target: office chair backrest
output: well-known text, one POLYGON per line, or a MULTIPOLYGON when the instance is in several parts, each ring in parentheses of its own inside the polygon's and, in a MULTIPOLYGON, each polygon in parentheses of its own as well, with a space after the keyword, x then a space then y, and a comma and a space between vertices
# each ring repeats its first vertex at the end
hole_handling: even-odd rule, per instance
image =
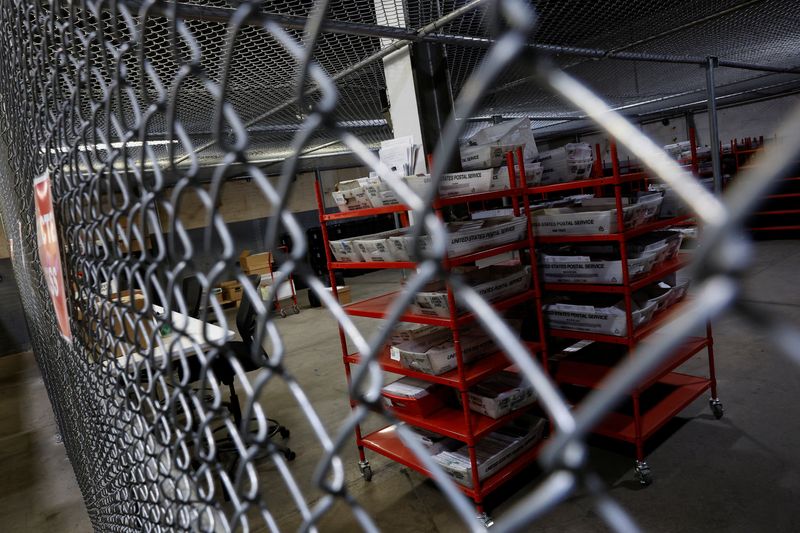
POLYGON ((199 281, 195 275, 187 275, 182 282, 182 290, 184 301, 188 309, 186 309, 188 316, 195 318, 199 317, 202 294, 202 288, 199 281))
MULTIPOLYGON (((256 328, 256 312, 248 296, 246 291, 243 291, 243 296, 238 309, 236 319, 236 323, 238 331, 242 338, 242 342, 248 345, 252 344, 253 338, 256 328)), ((260 283, 261 275, 250 276, 250 281, 257 292, 260 283)))

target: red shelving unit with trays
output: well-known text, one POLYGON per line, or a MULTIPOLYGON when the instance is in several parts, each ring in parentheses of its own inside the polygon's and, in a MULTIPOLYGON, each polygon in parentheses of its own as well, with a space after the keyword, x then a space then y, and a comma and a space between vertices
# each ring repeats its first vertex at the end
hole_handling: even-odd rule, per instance
MULTIPOLYGON (((461 490, 474 500, 478 513, 484 513, 483 504, 486 496, 533 462, 537 458, 539 443, 519 455, 505 466, 483 479, 479 479, 475 444, 487 434, 504 426, 529 410, 523 407, 495 420, 470 410, 468 392, 471 387, 509 367, 511 363, 501 351, 493 353, 465 364, 460 341, 460 328, 477 320, 472 314, 458 312, 454 291, 448 284, 446 288, 449 317, 429 316, 408 311, 401 316, 400 321, 431 325, 449 329, 454 340, 457 368, 440 375, 433 375, 407 368, 391 357, 387 347, 376 359, 385 373, 411 377, 452 388, 460 397, 460 407, 444 407, 424 417, 396 411, 395 418, 410 425, 464 442, 468 448, 472 474, 471 487, 457 483, 461 490)), ((519 203, 526 195, 525 186, 518 186, 514 163, 515 155, 520 167, 520 176, 525 176, 521 149, 508 154, 509 189, 455 197, 439 198, 434 203, 434 209, 443 217, 442 207, 505 198, 511 199, 515 216, 526 215, 527 235, 520 241, 491 247, 457 257, 445 257, 443 267, 448 269, 509 252, 528 250, 531 266, 530 289, 491 304, 495 310, 502 311, 526 302, 533 302, 540 333, 544 327, 541 308, 539 272, 536 266, 535 243, 530 221, 528 202, 519 203)), ((320 184, 316 182, 316 191, 320 220, 334 295, 338 298, 334 272, 339 269, 413 269, 417 264, 408 261, 378 262, 335 262, 330 246, 326 222, 386 213, 407 213, 410 209, 400 205, 326 214, 320 184)), ((367 481, 371 479, 372 471, 364 452, 368 449, 411 468, 424 475, 428 475, 420 460, 401 441, 392 425, 364 435, 359 425, 355 430, 362 474, 367 481)), ((384 318, 398 291, 343 305, 344 310, 351 316, 384 318)), ((351 379, 351 365, 363 362, 360 354, 350 352, 344 332, 340 326, 341 349, 348 385, 351 379)), ((531 357, 539 357, 542 365, 547 366, 546 346, 543 342, 525 342, 531 357)))
MULTIPOLYGON (((800 167, 800 160, 795 165, 794 173, 782 178, 779 183, 770 194, 766 195, 762 205, 749 220, 749 230, 761 236, 783 236, 795 238, 800 234, 800 210, 797 206, 797 201, 800 197, 800 177, 796 173, 800 167)), ((740 172, 755 168, 758 164, 750 161, 755 155, 764 151, 765 147, 764 136, 756 138, 731 139, 730 144, 730 155, 735 163, 736 179, 740 172)), ((780 142, 776 139, 770 139, 774 142, 780 142)))
MULTIPOLYGON (((649 178, 644 172, 621 174, 615 143, 611 142, 611 176, 603 177, 599 175, 602 164, 597 164, 592 179, 551 185, 528 187, 528 195, 534 198, 546 198, 556 192, 562 193, 593 187, 598 197, 612 188, 619 232, 599 235, 537 235, 537 244, 596 243, 613 244, 619 251, 622 278, 620 284, 560 283, 543 283, 544 295, 564 294, 585 295, 589 293, 615 294, 623 297, 626 328, 624 335, 600 334, 569 329, 545 328, 553 346, 560 339, 584 340, 607 345, 624 346, 628 353, 638 344, 668 319, 675 308, 670 307, 654 314, 649 322, 633 328, 634 296, 635 292, 679 270, 688 264, 691 255, 682 252, 663 263, 656 265, 649 272, 633 277, 629 271, 628 256, 629 241, 635 237, 682 224, 689 220, 688 216, 654 220, 625 230, 623 207, 623 185, 639 180, 645 184, 649 178)), ((684 344, 672 357, 633 391, 630 397, 631 411, 625 414, 613 413, 594 430, 597 434, 636 445, 636 473, 643 485, 649 484, 652 478, 649 467, 645 460, 644 443, 657 430, 707 390, 711 392, 710 405, 717 418, 722 417, 722 406, 717 397, 711 326, 707 324, 705 336, 694 338, 684 344), (675 369, 704 348, 708 356, 708 377, 697 377, 676 373, 675 369), (645 406, 639 400, 653 387, 667 389, 672 392, 645 406)), ((553 379, 566 389, 575 386, 587 389, 600 387, 605 376, 614 366, 582 361, 570 361, 569 351, 552 372, 553 379)))

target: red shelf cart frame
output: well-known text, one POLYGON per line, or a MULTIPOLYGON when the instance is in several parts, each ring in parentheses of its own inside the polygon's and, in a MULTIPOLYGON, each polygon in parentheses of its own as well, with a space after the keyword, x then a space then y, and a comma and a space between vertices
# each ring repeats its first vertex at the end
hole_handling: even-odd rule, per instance
MULTIPOLYGON (((706 329, 706 336, 689 342, 654 374, 632 392, 633 416, 628 417, 614 413, 595 429, 595 433, 634 444, 636 449, 637 470, 645 466, 644 442, 657 430, 706 390, 710 389, 713 401, 717 398, 712 333, 710 323, 706 329), (702 378, 673 373, 674 369, 705 348, 708 354, 709 378, 702 378), (641 408, 640 401, 641 393, 656 382, 673 385, 677 390, 645 413, 641 408)), ((633 292, 682 268, 689 262, 689 255, 681 253, 677 257, 658 266, 651 273, 633 279, 628 268, 628 241, 634 237, 687 222, 690 216, 656 220, 641 226, 606 235, 537 236, 537 241, 541 243, 598 242, 617 242, 619 249, 622 271, 622 285, 590 284, 543 284, 544 291, 608 293, 622 294, 623 298, 627 325, 625 336, 605 335, 578 331, 548 328, 549 337, 583 340, 626 345, 631 352, 636 344, 663 324, 671 314, 669 309, 656 314, 648 323, 638 328, 633 328, 633 292)), ((610 146, 611 177, 599 177, 603 164, 595 165, 595 179, 528 188, 529 194, 539 197, 556 191, 561 192, 595 186, 597 196, 602 192, 602 187, 613 187, 618 228, 624 228, 623 199, 623 184, 637 181, 648 182, 647 174, 640 172, 621 174, 616 145, 613 141, 610 146)), ((561 361, 554 377, 560 383, 592 388, 602 386, 602 379, 610 369, 601 365, 588 365, 561 361)), ((697 172, 697 151, 693 134, 690 139, 692 158, 691 170, 697 172)), ((595 148, 599 158, 600 150, 599 145, 595 148)))
MULTIPOLYGON (((483 513, 483 502, 486 496, 534 461, 538 454, 538 445, 517 457, 499 471, 484 479, 479 479, 475 444, 482 437, 508 423, 529 409, 520 409, 496 420, 469 410, 468 390, 471 386, 512 364, 501 351, 468 364, 464 363, 460 340, 460 327, 477 319, 469 313, 458 313, 453 289, 447 284, 448 317, 433 317, 406 312, 399 320, 449 328, 453 335, 457 365, 456 369, 438 376, 417 372, 403 367, 384 352, 377 357, 383 371, 449 386, 457 390, 461 397, 461 409, 445 408, 427 417, 417 417, 395 412, 397 420, 466 442, 472 469, 471 488, 458 484, 461 490, 473 499, 479 513, 483 513)), ((527 199, 527 191, 524 185, 517 186, 515 155, 519 166, 519 179, 524 182, 526 176, 521 148, 509 153, 506 158, 509 175, 509 189, 455 197, 439 198, 434 202, 434 209, 439 212, 443 207, 504 198, 510 198, 516 217, 524 211, 527 221, 527 238, 521 241, 491 248, 459 257, 446 257, 442 265, 447 269, 511 251, 529 249, 531 265, 531 289, 492 304, 495 310, 505 310, 527 301, 535 302, 539 333, 544 331, 539 273, 537 268, 534 235, 532 231, 529 202, 525 201, 520 209, 520 198, 527 199)), ((407 213, 408 207, 400 205, 326 214, 320 182, 316 182, 315 190, 333 295, 338 298, 334 271, 341 269, 411 269, 417 267, 415 262, 338 262, 333 260, 326 223, 345 219, 391 213, 407 213)), ((364 435, 357 425, 355 431, 361 466, 367 465, 364 449, 369 449, 424 474, 429 475, 419 460, 400 440, 392 426, 364 435)), ((344 310, 352 316, 384 318, 397 293, 390 293, 344 305, 344 310)), ((340 338, 347 383, 351 385, 351 364, 361 364, 360 354, 349 353, 344 330, 340 327, 340 338)), ((542 342, 526 344, 532 356, 540 355, 541 364, 547 369, 546 344, 542 342)))

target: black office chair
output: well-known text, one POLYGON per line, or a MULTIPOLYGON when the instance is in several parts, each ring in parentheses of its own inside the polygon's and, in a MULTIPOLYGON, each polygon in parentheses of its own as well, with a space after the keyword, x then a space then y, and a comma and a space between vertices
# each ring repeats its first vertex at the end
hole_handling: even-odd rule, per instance
POLYGON ((182 282, 182 293, 185 304, 187 308, 187 315, 194 318, 199 318, 201 301, 202 299, 202 287, 196 275, 187 275, 182 282))
MULTIPOLYGON (((254 361, 252 347, 257 326, 255 310, 246 294, 242 299, 236 317, 237 328, 242 339, 241 341, 231 341, 226 344, 222 351, 232 354, 246 373, 257 370, 267 365, 268 355, 262 347, 258 346, 257 357, 254 361)), ((229 400, 227 406, 237 426, 241 425, 242 417, 240 401, 234 385, 236 373, 226 357, 222 354, 212 362, 213 371, 221 383, 229 387, 229 400)), ((278 433, 284 440, 290 436, 290 431, 274 419, 268 419, 269 427, 268 436, 271 440, 278 433)), ((285 458, 290 461, 297 455, 289 448, 273 441, 272 443, 277 450, 284 454, 285 458)), ((250 280, 257 286, 260 276, 256 276, 250 280)))

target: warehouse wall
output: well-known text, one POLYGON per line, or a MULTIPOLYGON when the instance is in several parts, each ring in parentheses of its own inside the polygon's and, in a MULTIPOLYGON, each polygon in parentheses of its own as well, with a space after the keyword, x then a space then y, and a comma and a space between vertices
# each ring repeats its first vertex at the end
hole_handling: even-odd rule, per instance
MULTIPOLYGON (((718 120, 721 142, 727 142, 735 138, 764 136, 765 138, 775 136, 787 113, 795 106, 800 105, 800 95, 793 95, 785 97, 718 110, 718 120)), ((685 117, 670 118, 668 125, 663 125, 661 121, 639 125, 640 129, 647 134, 660 146, 688 139, 688 130, 685 117)), ((693 115, 699 145, 709 145, 709 136, 708 113, 702 112, 693 115)), ((609 137, 605 133, 578 135, 579 140, 593 145, 599 143, 604 154, 609 155, 609 137)), ((626 149, 619 147, 618 152, 621 161, 630 156, 626 149)), ((558 142, 549 143, 551 148, 572 140, 563 139, 558 142)))
MULTIPOLYGON (((226 182, 223 189, 219 209, 233 238, 237 250, 249 249, 256 252, 266 250, 265 238, 267 225, 271 215, 270 206, 257 186, 252 180, 243 179, 226 182)), ((189 194, 183 199, 178 216, 186 229, 193 248, 202 253, 196 253, 194 259, 199 269, 206 269, 217 260, 220 246, 203 253, 204 230, 207 220, 207 212, 195 194, 189 194)), ((288 207, 294 214, 303 229, 308 229, 319 225, 314 184, 315 174, 310 172, 298 175, 288 201, 288 207)), ((320 172, 326 209, 331 210, 333 204, 330 193, 339 181, 367 176, 369 172, 364 166, 344 169, 328 170, 320 172)), ((162 227, 166 234, 169 230, 166 224, 166 218, 162 216, 162 227)), ((232 267, 225 277, 233 278, 237 271, 232 267)), ((270 177, 269 179, 275 186, 279 177, 270 177)))

